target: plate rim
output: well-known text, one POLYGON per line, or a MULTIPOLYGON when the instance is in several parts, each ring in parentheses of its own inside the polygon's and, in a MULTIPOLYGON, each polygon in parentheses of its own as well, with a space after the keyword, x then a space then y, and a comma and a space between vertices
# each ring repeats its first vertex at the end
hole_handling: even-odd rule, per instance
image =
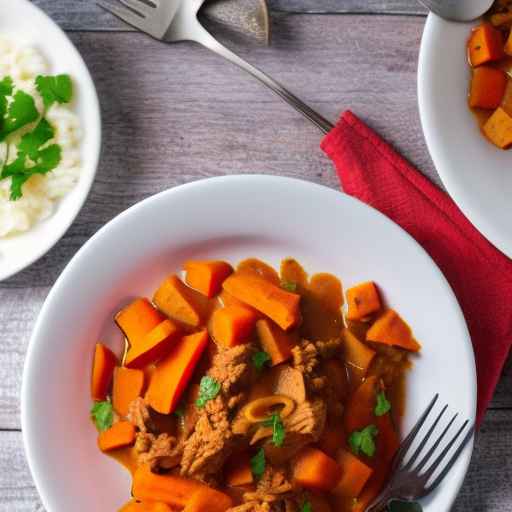
MULTIPOLYGON (((76 253, 63 270, 48 294, 40 311, 27 347, 23 371, 21 391, 21 421, 24 450, 30 471, 43 505, 49 512, 53 512, 49 505, 47 496, 43 494, 38 475, 42 468, 36 467, 32 451, 33 433, 29 418, 31 395, 36 382, 31 382, 31 367, 37 364, 34 353, 38 342, 39 332, 43 329, 46 312, 64 284, 68 274, 74 271, 94 245, 101 242, 102 238, 107 236, 111 225, 119 223, 124 219, 137 214, 138 210, 148 207, 154 201, 185 192, 189 189, 203 186, 213 182, 221 184, 225 182, 264 180, 269 181, 268 186, 277 183, 290 186, 306 186, 321 190, 325 193, 338 195, 341 199, 372 212, 408 240, 419 254, 428 260, 458 314, 457 321, 465 334, 464 338, 469 350, 470 358, 469 364, 471 373, 470 377, 471 383, 472 407, 470 421, 475 421, 476 415, 477 386, 476 367, 473 347, 467 324, 457 299, 448 281, 435 262, 422 246, 405 230, 380 211, 353 197, 339 190, 301 179, 271 175, 257 174, 237 174, 233 175, 216 176, 185 183, 165 190, 144 199, 120 213, 99 229, 76 253)), ((474 437, 469 444, 460 481, 454 485, 449 499, 451 507, 458 495, 468 470, 474 446, 474 437)))

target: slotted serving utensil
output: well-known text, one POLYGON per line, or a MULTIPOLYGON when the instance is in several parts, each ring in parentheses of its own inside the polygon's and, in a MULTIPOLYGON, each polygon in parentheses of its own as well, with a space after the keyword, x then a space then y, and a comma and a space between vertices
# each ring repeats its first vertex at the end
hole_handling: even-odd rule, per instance
POLYGON ((380 512, 386 509, 389 503, 394 500, 402 500, 411 501, 420 499, 428 495, 439 486, 458 459, 463 450, 473 437, 475 429, 474 424, 470 427, 464 437, 447 462, 443 461, 455 446, 458 439, 469 424, 469 420, 464 421, 450 441, 440 448, 440 444, 453 425, 459 414, 454 415, 433 443, 427 445, 448 407, 448 404, 443 407, 424 436, 420 439, 419 434, 423 426, 433 410, 439 398, 437 393, 427 408, 409 434, 402 442, 393 461, 390 481, 377 499, 364 512, 380 512), (407 456, 417 440, 417 445, 408 459, 407 456))
POLYGON ((327 133, 334 127, 331 123, 276 81, 262 71, 248 63, 216 40, 201 24, 197 17, 198 12, 205 0, 97 0, 98 5, 127 23, 159 40, 167 43, 185 41, 194 41, 209 49, 248 72, 317 126, 322 132, 327 133))

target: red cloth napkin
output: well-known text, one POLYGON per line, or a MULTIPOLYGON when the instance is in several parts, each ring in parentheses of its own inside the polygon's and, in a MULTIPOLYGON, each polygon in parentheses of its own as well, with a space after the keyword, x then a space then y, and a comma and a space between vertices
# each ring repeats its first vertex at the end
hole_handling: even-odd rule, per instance
POLYGON ((417 240, 435 261, 451 285, 463 311, 470 331, 476 358, 478 381, 478 403, 477 418, 480 423, 491 399, 512 343, 512 261, 491 245, 472 225, 448 196, 424 177, 351 112, 347 111, 342 116, 335 128, 325 136, 321 144, 322 148, 334 163, 344 191, 379 210, 398 224, 417 240))

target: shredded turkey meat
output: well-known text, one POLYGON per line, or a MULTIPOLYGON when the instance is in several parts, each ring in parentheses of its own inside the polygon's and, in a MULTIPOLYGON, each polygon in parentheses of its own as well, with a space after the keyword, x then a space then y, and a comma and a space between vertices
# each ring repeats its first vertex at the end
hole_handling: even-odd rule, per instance
POLYGON ((138 460, 139 464, 146 464, 150 466, 152 470, 160 469, 170 469, 176 466, 180 463, 182 452, 182 446, 176 438, 165 433, 156 436, 150 433, 145 433, 139 432, 136 437, 135 448, 138 454, 138 460))

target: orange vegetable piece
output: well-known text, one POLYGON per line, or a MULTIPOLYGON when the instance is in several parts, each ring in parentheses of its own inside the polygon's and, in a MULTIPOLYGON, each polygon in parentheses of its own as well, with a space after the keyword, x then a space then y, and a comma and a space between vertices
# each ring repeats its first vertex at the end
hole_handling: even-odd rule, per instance
POLYGON ((114 369, 117 364, 117 358, 113 352, 101 343, 96 343, 93 362, 91 382, 91 396, 93 400, 101 401, 106 399, 108 389, 112 379, 114 369))
POLYGON ((336 459, 342 470, 342 476, 338 483, 332 492, 333 494, 349 498, 357 498, 361 493, 364 487, 373 473, 373 469, 366 465, 348 450, 341 449, 338 453, 336 459))
POLYGON ((186 273, 185 281, 188 285, 204 295, 211 298, 218 294, 221 290, 223 281, 234 271, 231 265, 223 261, 187 261, 184 266, 186 273))
POLYGON ((413 352, 418 352, 422 346, 414 339, 411 330, 407 323, 402 319, 396 311, 390 309, 377 319, 367 332, 366 339, 373 342, 396 346, 400 347, 413 352))
POLYGON ((128 340, 131 346, 134 346, 143 339, 145 335, 164 320, 164 316, 145 298, 138 298, 118 312, 115 316, 115 322, 122 331, 128 340))
POLYGON ((512 117, 500 106, 487 121, 483 127, 483 132, 490 141, 498 147, 506 150, 512 146, 512 117))
POLYGON ((120 416, 127 416, 130 403, 142 394, 145 379, 145 375, 142 370, 132 369, 121 367, 116 367, 114 371, 112 397, 112 403, 115 410, 120 416))
POLYGON ((296 344, 294 338, 289 334, 285 332, 277 325, 268 319, 261 319, 256 322, 256 327, 260 342, 265 352, 269 354, 273 367, 291 358, 292 353, 291 351, 295 344, 296 344))
POLYGON ((484 23, 473 29, 468 42, 468 57, 471 66, 476 67, 487 62, 498 60, 504 56, 503 45, 503 39, 501 32, 488 23, 484 23))
POLYGON ((170 320, 164 320, 150 332, 145 336, 141 343, 129 349, 125 361, 125 366, 129 368, 142 368, 151 363, 153 363, 165 356, 172 345, 180 335, 180 329, 170 320))
POLYGON ((224 281, 223 286, 225 290, 236 298, 258 310, 270 318, 283 329, 287 330, 296 325, 300 319, 300 312, 299 308, 300 296, 286 291, 253 272, 247 271, 234 273, 224 281))
POLYGON ((375 423, 374 409, 376 404, 376 399, 379 388, 378 380, 376 376, 371 376, 366 379, 351 395, 345 407, 344 416, 344 424, 345 430, 348 435, 357 430, 361 430, 371 424, 375 423))
POLYGON ((163 502, 174 507, 185 507, 194 493, 208 486, 201 483, 199 481, 169 474, 163 475, 154 474, 147 465, 140 465, 134 474, 133 479, 132 494, 137 500, 144 501, 156 501, 163 502))
POLYGON ((168 316, 190 326, 197 327, 200 325, 201 321, 200 311, 193 297, 194 292, 189 288, 175 275, 171 275, 170 277, 166 278, 155 293, 153 300, 157 307, 168 316))
POLYGON ((348 307, 347 319, 352 320, 360 320, 375 312, 379 311, 381 307, 381 303, 378 291, 376 285, 372 282, 364 282, 349 289, 346 291, 348 307))
POLYGON ((227 485, 232 487, 249 485, 249 484, 253 483, 253 475, 251 470, 249 453, 236 453, 230 457, 226 463, 225 468, 225 481, 227 485))
POLYGON ((293 479, 299 485, 311 490, 324 491, 328 492, 335 488, 341 476, 341 469, 337 462, 317 448, 306 447, 295 458, 293 465, 293 479))
POLYGON ((135 427, 131 422, 125 421, 119 421, 107 430, 100 433, 98 439, 98 446, 103 452, 107 452, 116 449, 131 445, 135 442, 135 427))
POLYGON ((473 70, 469 99, 469 104, 472 108, 495 109, 501 104, 504 96, 508 79, 506 73, 500 69, 487 66, 481 66, 473 70))
POLYGON ((328 425, 326 426, 318 443, 318 448, 331 457, 335 458, 340 449, 345 445, 345 437, 346 435, 343 426, 340 424, 335 424, 333 425, 328 425))
POLYGON ((231 347, 247 341, 254 328, 256 321, 256 316, 252 310, 243 306, 232 305, 222 308, 216 310, 212 317, 212 334, 215 341, 226 347, 231 347))
POLYGON ((343 335, 344 345, 343 343, 344 360, 350 365, 357 370, 357 373, 360 378, 366 376, 368 370, 376 354, 376 352, 359 340, 348 328, 343 331, 343 335))
POLYGON ((510 31, 506 43, 504 47, 504 51, 507 55, 512 56, 512 31, 510 31))
POLYGON ((173 413, 178 405, 182 395, 204 350, 208 344, 209 338, 207 331, 204 330, 184 337, 173 345, 168 355, 156 365, 156 368, 151 378, 148 390, 146 394, 146 398, 152 408, 158 412, 165 414, 173 413))
POLYGON ((161 502, 137 502, 132 500, 123 506, 118 512, 172 512, 176 509, 173 509, 166 504, 161 502))
POLYGON ((232 507, 233 503, 232 499, 228 495, 209 487, 205 486, 203 488, 197 491, 192 495, 183 512, 224 512, 232 507))

